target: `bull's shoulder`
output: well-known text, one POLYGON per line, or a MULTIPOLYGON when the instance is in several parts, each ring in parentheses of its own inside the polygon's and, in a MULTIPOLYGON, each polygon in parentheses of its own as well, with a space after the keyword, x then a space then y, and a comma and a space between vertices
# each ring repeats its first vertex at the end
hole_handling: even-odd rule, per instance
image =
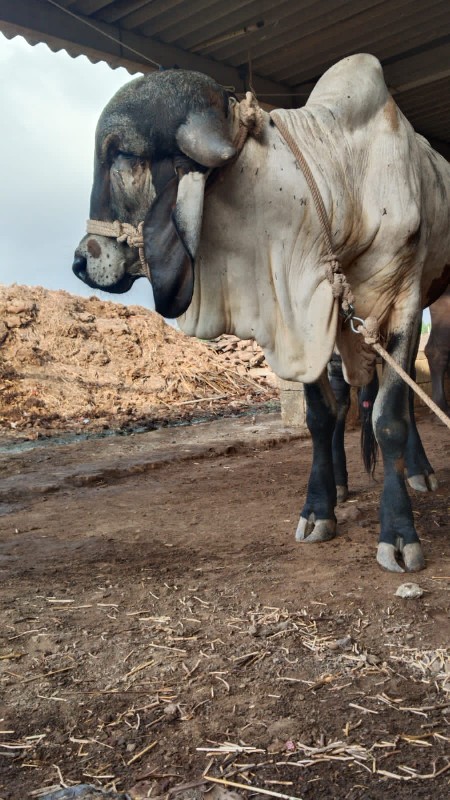
POLYGON ((415 135, 418 151, 425 182, 427 181, 438 196, 441 203, 445 204, 447 211, 447 224, 450 225, 450 162, 437 152, 433 148, 426 138, 417 133, 415 135))

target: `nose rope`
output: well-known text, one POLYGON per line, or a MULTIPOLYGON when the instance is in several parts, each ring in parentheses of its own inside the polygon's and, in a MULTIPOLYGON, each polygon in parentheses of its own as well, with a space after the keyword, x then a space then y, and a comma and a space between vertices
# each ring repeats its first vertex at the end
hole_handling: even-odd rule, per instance
POLYGON ((138 249, 139 257, 142 266, 146 277, 151 280, 150 268, 145 258, 144 250, 143 229, 143 221, 136 227, 128 223, 123 223, 118 220, 111 222, 89 219, 86 224, 87 233, 114 238, 120 243, 126 242, 129 247, 138 249))

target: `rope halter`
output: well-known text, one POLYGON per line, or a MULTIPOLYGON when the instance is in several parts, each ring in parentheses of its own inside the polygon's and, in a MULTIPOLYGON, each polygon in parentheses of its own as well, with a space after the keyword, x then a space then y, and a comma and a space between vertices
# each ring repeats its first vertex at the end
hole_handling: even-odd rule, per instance
POLYGON ((144 254, 143 221, 136 227, 128 223, 123 223, 118 220, 111 222, 89 219, 86 223, 86 230, 88 234, 99 235, 116 239, 120 243, 126 243, 129 247, 138 249, 140 261, 146 276, 150 281, 150 270, 144 254))

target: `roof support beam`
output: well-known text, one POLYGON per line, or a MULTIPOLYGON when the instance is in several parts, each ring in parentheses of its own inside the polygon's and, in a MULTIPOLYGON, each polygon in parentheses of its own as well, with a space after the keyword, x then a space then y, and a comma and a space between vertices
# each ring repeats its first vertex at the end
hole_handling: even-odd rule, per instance
MULTIPOLYGON (((95 60, 104 60, 113 67, 124 66, 132 72, 148 72, 160 65, 166 68, 177 66, 184 69, 196 70, 208 74, 221 84, 241 94, 248 89, 245 73, 238 69, 161 42, 86 17, 74 16, 44 0, 0 0, 0 31, 10 38, 16 35, 22 35, 33 44, 43 40, 53 49, 67 49, 70 55, 84 54, 95 60)), ((293 105, 289 87, 253 74, 252 82, 256 92, 266 103, 289 107, 293 105)))
POLYGON ((386 81, 393 94, 405 91, 432 83, 450 75, 450 40, 442 44, 433 47, 413 56, 403 56, 384 66, 384 70, 386 81))

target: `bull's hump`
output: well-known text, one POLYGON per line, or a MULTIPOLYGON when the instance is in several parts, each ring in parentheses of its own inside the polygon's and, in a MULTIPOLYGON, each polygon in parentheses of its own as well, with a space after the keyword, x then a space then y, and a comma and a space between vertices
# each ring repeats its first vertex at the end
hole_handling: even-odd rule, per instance
POLYGON ((321 105, 329 108, 340 121, 344 128, 356 128, 364 125, 385 106, 390 97, 384 78, 382 67, 378 59, 372 55, 363 53, 350 56, 340 61, 329 69, 320 79, 311 93, 306 106, 321 105))

